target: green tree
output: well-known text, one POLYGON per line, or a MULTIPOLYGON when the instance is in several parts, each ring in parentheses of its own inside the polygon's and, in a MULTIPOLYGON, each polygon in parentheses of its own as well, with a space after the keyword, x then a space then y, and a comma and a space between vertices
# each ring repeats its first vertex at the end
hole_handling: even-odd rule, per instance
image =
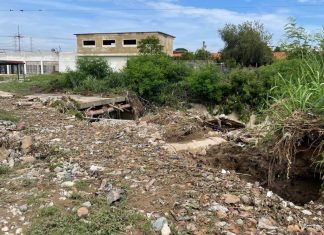
POLYGON ((161 54, 163 51, 163 47, 160 43, 160 39, 155 36, 148 36, 147 38, 140 40, 138 45, 139 53, 143 55, 154 55, 161 54))
POLYGON ((272 62, 272 55, 271 48, 268 46, 271 38, 271 35, 265 30, 263 25, 258 22, 246 22, 237 26, 232 24, 228 24, 222 29, 218 31, 222 39, 225 43, 225 46, 221 53, 221 58, 224 62, 229 61, 234 61, 242 66, 252 66, 257 67, 263 65, 268 64, 272 62))
POLYGON ((203 48, 199 49, 195 52, 195 59, 200 60, 210 60, 212 57, 210 52, 203 48))
POLYGON ((181 55, 180 59, 183 60, 194 60, 195 58, 195 54, 192 52, 185 52, 181 55))

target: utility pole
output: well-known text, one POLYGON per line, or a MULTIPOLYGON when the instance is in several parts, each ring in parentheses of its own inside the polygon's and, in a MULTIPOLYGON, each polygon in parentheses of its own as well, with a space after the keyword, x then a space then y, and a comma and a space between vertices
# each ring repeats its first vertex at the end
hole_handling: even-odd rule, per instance
MULTIPOLYGON (((21 51, 21 40, 24 36, 23 37, 20 33, 19 24, 18 26, 18 32, 16 36, 15 34, 15 40, 17 37, 18 41, 18 51, 21 51)), ((16 39, 15 41, 15 51, 16 49, 16 39)))

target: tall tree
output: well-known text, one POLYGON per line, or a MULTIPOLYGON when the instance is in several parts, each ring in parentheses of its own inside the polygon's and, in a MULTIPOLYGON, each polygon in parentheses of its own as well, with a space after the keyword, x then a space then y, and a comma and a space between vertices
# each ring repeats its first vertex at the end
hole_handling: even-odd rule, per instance
POLYGON ((163 51, 163 47, 160 43, 160 39, 155 36, 148 36, 147 38, 140 40, 138 45, 139 53, 143 55, 152 55, 161 54, 163 51))
POLYGON ((266 64, 271 63, 272 59, 272 54, 270 46, 269 48, 269 43, 271 39, 271 35, 265 30, 263 25, 258 22, 249 22, 249 21, 242 24, 236 25, 228 24, 222 29, 218 31, 222 39, 225 43, 225 46, 221 53, 221 59, 225 62, 230 61, 234 61, 242 66, 260 66, 266 64))

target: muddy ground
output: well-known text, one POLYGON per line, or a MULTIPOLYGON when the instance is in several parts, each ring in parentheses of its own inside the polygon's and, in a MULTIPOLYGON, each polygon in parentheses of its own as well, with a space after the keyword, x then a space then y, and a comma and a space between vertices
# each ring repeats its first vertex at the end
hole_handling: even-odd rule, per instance
POLYGON ((296 193, 284 194, 294 190, 286 188, 293 183, 267 185, 266 175, 268 174, 266 161, 259 161, 265 156, 257 149, 245 148, 233 142, 215 146, 208 150, 197 151, 193 153, 171 151, 169 142, 188 141, 197 138, 207 138, 214 136, 224 137, 224 133, 215 133, 192 122, 192 115, 180 112, 159 113, 136 120, 110 120, 93 123, 79 120, 68 114, 59 113, 56 109, 36 103, 31 106, 16 106, 17 98, 0 99, 0 107, 15 114, 24 122, 24 126, 18 130, 5 123, 0 124, 3 152, 1 161, 11 167, 2 169, 0 176, 0 234, 88 234, 97 232, 103 234, 272 234, 324 234, 323 221, 324 206, 321 201, 316 180, 305 182, 308 187, 294 188, 296 193), (106 202, 106 197, 121 190, 111 204, 106 202), (55 217, 55 213, 66 216, 68 223, 55 217), (11 161, 7 154, 11 149, 16 154, 11 161), (138 213, 139 217, 135 220, 132 213, 138 213), (112 217, 106 220, 107 213, 111 213, 112 217), (71 230, 74 224, 80 230, 71 230), (298 194, 295 199, 290 194, 298 194), (308 183, 313 182, 314 187, 308 183), (104 198, 103 202, 98 199, 104 198))

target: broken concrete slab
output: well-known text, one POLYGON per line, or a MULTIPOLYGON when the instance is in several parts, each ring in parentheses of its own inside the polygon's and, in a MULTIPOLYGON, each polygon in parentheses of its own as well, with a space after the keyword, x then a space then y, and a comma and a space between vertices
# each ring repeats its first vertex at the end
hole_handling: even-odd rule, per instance
POLYGON ((9 92, 0 91, 0 98, 10 98, 14 97, 14 94, 9 92))
POLYGON ((189 142, 181 143, 169 143, 167 147, 169 151, 173 152, 184 151, 188 151, 192 153, 202 154, 203 153, 207 151, 205 150, 212 146, 221 144, 222 143, 226 142, 226 140, 222 138, 218 137, 210 137, 205 139, 199 140, 193 140, 189 142))
POLYGON ((122 96, 113 97, 109 98, 106 98, 94 96, 85 96, 77 95, 57 94, 37 94, 33 95, 26 96, 24 97, 28 100, 33 100, 37 99, 41 101, 41 102, 45 102, 49 100, 58 100, 63 98, 64 97, 69 98, 75 101, 78 105, 79 109, 85 109, 93 107, 124 102, 126 101, 126 97, 122 96))

